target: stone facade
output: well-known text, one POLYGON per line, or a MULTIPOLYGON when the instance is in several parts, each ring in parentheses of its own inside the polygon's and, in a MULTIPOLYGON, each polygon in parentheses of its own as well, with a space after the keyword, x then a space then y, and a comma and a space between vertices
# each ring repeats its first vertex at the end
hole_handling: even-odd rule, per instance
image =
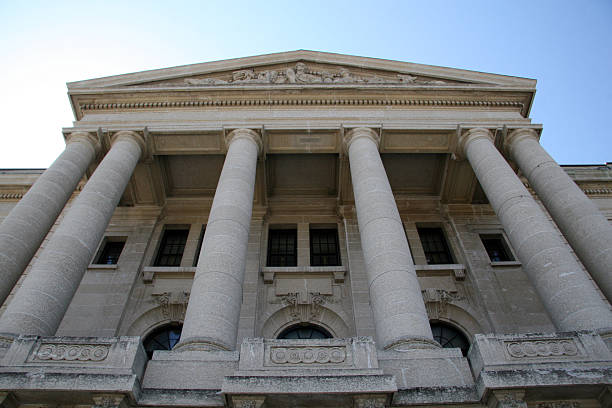
POLYGON ((529 114, 535 91, 535 80, 303 50, 122 75, 67 84, 76 122, 64 131, 67 149, 48 170, 0 170, 0 296, 0 405, 8 407, 394 407, 411 406, 571 408, 612 406, 612 272, 612 165, 559 166, 538 143, 542 126, 532 123, 529 114))

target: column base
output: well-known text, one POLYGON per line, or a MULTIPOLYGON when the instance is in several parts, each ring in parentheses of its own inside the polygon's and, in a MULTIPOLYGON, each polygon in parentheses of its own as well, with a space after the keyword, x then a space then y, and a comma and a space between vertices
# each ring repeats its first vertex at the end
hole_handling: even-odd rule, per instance
POLYGON ((212 339, 204 337, 193 337, 180 341, 173 349, 173 351, 231 351, 232 348, 226 345, 220 343, 212 339))
POLYGON ((423 337, 406 337, 397 340, 394 342, 384 347, 385 350, 390 350, 400 352, 413 350, 418 349, 436 349, 441 348, 440 344, 434 340, 429 338, 423 337))

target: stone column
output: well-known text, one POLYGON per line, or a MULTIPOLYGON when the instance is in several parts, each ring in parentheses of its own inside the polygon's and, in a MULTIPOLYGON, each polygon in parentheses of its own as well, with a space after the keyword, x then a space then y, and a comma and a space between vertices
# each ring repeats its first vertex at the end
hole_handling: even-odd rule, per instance
POLYGON ((403 227, 392 191, 378 151, 379 137, 374 131, 368 128, 359 128, 351 130, 344 138, 348 153, 363 254, 368 278, 370 298, 375 322, 377 340, 380 348, 402 350, 412 348, 428 348, 439 347, 433 338, 423 299, 403 227))
POLYGON ((112 146, 82 191, 74 201, 60 225, 51 237, 37 261, 33 266, 0 320, 0 333, 13 333, 49 336, 54 335, 100 241, 121 196, 145 147, 142 137, 133 132, 123 131, 114 135, 111 142, 112 146))
POLYGON ((606 218, 566 173, 544 149, 538 142, 538 137, 535 131, 531 129, 517 129, 509 134, 505 141, 505 148, 512 159, 516 162, 527 179, 578 256, 609 301, 612 302, 612 227, 606 218))
POLYGON ((598 293, 567 246, 563 241, 552 223, 546 216, 492 142, 492 135, 487 129, 477 128, 464 133, 459 139, 459 148, 467 157, 478 179, 506 233, 526 273, 533 284, 558 330, 565 331, 588 329, 600 329, 612 327, 612 313, 598 293))
POLYGON ((88 166, 92 161, 100 147, 96 137, 88 132, 74 132, 68 137, 66 149, 38 179, 0 225, 0 268, 2 279, 0 279, 0 305, 4 302, 37 250, 73 192, 88 166))
POLYGON ((226 139, 228 150, 211 208, 184 322, 181 339, 176 349, 191 350, 231 350, 235 349, 242 298, 242 291, 246 262, 248 238, 252 211, 257 159, 262 147, 260 136, 254 131, 247 129, 238 129, 231 132, 226 139))

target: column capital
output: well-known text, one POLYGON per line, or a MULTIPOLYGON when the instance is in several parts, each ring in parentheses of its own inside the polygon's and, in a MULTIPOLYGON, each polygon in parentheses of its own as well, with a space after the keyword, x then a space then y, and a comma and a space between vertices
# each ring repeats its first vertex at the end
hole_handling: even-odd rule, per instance
POLYGON ((94 156, 97 156, 100 152, 101 148, 101 144, 98 137, 90 132, 82 131, 76 131, 68 134, 66 138, 66 144, 79 141, 85 141, 90 144, 94 151, 94 156))
POLYGON ((126 130, 124 131, 119 131, 115 133, 110 136, 110 146, 114 145, 117 141, 122 140, 129 140, 137 143, 141 150, 141 157, 140 155, 141 160, 148 156, 147 144, 144 136, 138 133, 133 131, 126 130))
POLYGON ((226 135, 225 138, 226 147, 229 149, 229 147, 234 140, 241 138, 245 138, 250 140, 254 142, 257 146, 258 150, 258 154, 262 154, 261 153, 263 149, 263 144, 261 136, 255 131, 251 129, 243 128, 239 128, 233 130, 226 135))
POLYGON ((364 137, 371 139, 375 144, 378 149, 380 142, 380 135, 371 128, 361 127, 352 129, 345 134, 343 140, 343 147, 347 153, 353 141, 359 138, 364 137))
POLYGON ((519 141, 527 138, 531 138, 539 144, 539 136, 537 132, 533 129, 529 128, 522 128, 516 129, 508 133, 504 139, 503 148, 504 152, 510 157, 514 157, 512 151, 514 145, 519 141))
POLYGON ((458 138, 457 153, 458 158, 463 159, 465 158, 467 145, 473 141, 479 139, 488 139, 492 142, 494 142, 494 136, 489 129, 485 128, 473 128, 466 131, 462 132, 458 138))

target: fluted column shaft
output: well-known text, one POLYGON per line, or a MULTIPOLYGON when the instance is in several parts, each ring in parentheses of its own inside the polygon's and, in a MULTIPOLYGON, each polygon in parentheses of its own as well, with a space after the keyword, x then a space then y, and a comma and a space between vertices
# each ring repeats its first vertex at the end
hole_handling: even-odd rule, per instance
POLYGON ((258 134, 248 129, 238 129, 231 132, 227 137, 228 150, 212 204, 186 313, 180 342, 176 349, 191 350, 208 350, 212 349, 231 350, 235 349, 242 297, 242 290, 247 252, 248 237, 250 225, 258 154, 261 150, 261 141, 258 134))
POLYGON ((378 149, 379 137, 374 131, 368 128, 358 128, 350 131, 346 137, 354 195, 363 253, 369 285, 370 298, 375 322, 377 339, 379 346, 398 350, 419 347, 437 347, 432 335, 429 322, 403 226, 395 201, 378 149))
POLYGON ((87 268, 101 239, 120 198, 144 149, 144 144, 139 136, 132 132, 119 132, 113 138, 112 147, 74 202, 59 226, 52 236, 13 299, 0 319, 0 332, 50 336, 54 335, 87 268))
POLYGON ((466 155, 480 183, 499 219, 525 271, 538 293, 557 329, 563 331, 607 328, 612 327, 612 312, 601 298, 575 258, 554 227, 492 142, 492 134, 486 129, 472 129, 460 137, 460 148, 466 155))
POLYGON ((92 161, 99 147, 97 140, 93 135, 85 132, 74 132, 68 139, 66 149, 44 173, 36 181, 3 221, 0 225, 0 305, 4 302, 32 258, 78 184, 88 166, 92 161))
POLYGON ((516 162, 527 179, 576 253, 608 300, 612 302, 612 226, 596 206, 582 191, 538 142, 537 134, 531 129, 519 129, 512 132, 507 138, 505 146, 512 159, 516 162))

